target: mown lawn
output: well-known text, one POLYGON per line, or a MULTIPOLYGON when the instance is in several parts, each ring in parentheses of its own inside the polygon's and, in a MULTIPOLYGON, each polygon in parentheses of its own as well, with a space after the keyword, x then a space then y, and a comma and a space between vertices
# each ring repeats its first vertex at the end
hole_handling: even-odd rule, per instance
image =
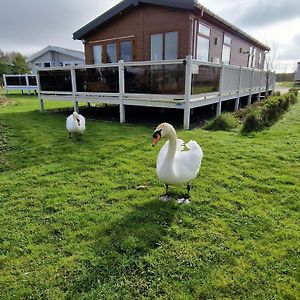
MULTIPOLYGON (((158 200, 164 189, 155 176, 155 162, 160 146, 152 150, 151 143, 152 128, 145 125, 133 125, 87 120, 87 130, 82 140, 76 139, 68 140, 65 128, 65 114, 50 112, 53 108, 66 107, 64 103, 46 102, 47 113, 40 113, 37 98, 26 96, 10 96, 16 103, 0 107, 0 142, 1 256, 1 274, 0 299, 300 299, 300 101, 272 129, 244 137, 236 130, 229 132, 212 132, 196 129, 189 131, 178 130, 178 136, 184 140, 195 139, 203 147, 204 157, 200 175, 193 183, 190 205, 179 205, 176 201, 165 203, 158 200), (138 189, 141 185, 147 188, 138 189)), ((185 191, 183 187, 172 188, 175 195, 185 191)))

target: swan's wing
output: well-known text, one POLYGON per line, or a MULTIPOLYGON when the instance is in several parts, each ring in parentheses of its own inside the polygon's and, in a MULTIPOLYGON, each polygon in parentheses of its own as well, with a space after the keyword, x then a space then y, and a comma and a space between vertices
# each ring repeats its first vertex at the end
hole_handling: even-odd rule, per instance
POLYGON ((85 118, 81 115, 79 115, 80 123, 80 127, 83 129, 85 129, 85 118))
POLYGON ((183 140, 181 139, 177 139, 177 145, 176 150, 179 151, 184 151, 184 149, 185 145, 183 140))
POLYGON ((186 148, 185 151, 177 152, 176 153, 175 158, 176 172, 177 172, 183 175, 180 176, 186 177, 190 176, 195 177, 199 171, 201 163, 203 156, 203 152, 200 146, 194 141, 190 141, 189 143, 185 144, 186 148))
POLYGON ((169 141, 167 141, 163 146, 160 151, 157 158, 157 164, 156 162, 157 169, 159 169, 165 158, 169 148, 169 141))
POLYGON ((68 131, 72 130, 73 126, 73 116, 72 115, 70 116, 66 119, 66 128, 68 131))

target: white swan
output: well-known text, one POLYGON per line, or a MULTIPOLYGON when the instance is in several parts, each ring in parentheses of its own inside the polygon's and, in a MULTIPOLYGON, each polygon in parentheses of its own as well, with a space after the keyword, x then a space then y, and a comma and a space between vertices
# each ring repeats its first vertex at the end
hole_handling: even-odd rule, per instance
POLYGON ((152 146, 155 146, 161 138, 165 136, 168 140, 161 149, 157 158, 156 169, 156 173, 161 182, 166 183, 166 193, 168 196, 168 185, 180 185, 182 184, 187 185, 188 196, 190 189, 190 182, 195 179, 199 171, 203 154, 201 147, 195 141, 191 141, 186 144, 184 144, 183 140, 177 138, 176 132, 173 126, 167 123, 162 123, 154 130, 152 146))
POLYGON ((71 134, 74 133, 78 133, 82 135, 85 130, 85 118, 81 115, 76 112, 72 112, 74 113, 68 117, 66 121, 66 128, 69 133, 69 138, 71 138, 71 134))

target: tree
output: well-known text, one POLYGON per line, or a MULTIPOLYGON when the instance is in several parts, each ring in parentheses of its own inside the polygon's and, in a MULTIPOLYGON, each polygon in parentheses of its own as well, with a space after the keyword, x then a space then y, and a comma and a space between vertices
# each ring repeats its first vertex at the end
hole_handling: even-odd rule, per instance
POLYGON ((26 59, 21 53, 17 52, 4 53, 0 48, 0 84, 2 84, 3 76, 3 74, 25 74, 30 72, 30 69, 26 61, 26 59))
POLYGON ((21 53, 15 52, 13 52, 8 55, 10 56, 13 66, 13 73, 16 74, 25 74, 30 72, 30 69, 26 61, 26 59, 21 53))
POLYGON ((276 70, 278 67, 278 54, 277 47, 276 43, 273 42, 272 48, 271 52, 268 52, 265 57, 265 61, 264 63, 266 74, 265 73, 266 79, 266 99, 269 95, 269 89, 272 82, 275 81, 275 74, 276 70))

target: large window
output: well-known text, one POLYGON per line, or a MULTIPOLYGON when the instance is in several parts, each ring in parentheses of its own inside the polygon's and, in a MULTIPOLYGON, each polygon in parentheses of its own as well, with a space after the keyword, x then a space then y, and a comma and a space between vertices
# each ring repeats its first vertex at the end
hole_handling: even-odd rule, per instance
POLYGON ((151 61, 163 60, 163 34, 161 33, 159 34, 152 34, 151 37, 151 61))
POLYGON ((177 59, 178 57, 178 32, 174 31, 175 32, 170 32, 154 34, 151 35, 151 59, 152 61, 161 60, 168 60, 177 59))
POLYGON ((120 42, 120 59, 126 62, 128 62, 132 61, 132 42, 130 41, 124 41, 120 42))
POLYGON ((106 53, 107 59, 107 63, 116 63, 117 61, 117 52, 116 43, 109 43, 111 44, 107 44, 107 55, 106 53))
POLYGON ((248 67, 251 67, 252 65, 253 52, 253 48, 254 47, 250 46, 249 51, 248 63, 248 67))
POLYGON ((197 46, 196 57, 198 60, 205 61, 209 61, 209 54, 210 40, 211 28, 203 24, 199 23, 197 39, 197 46))
POLYGON ((255 68, 256 60, 256 50, 254 47, 253 52, 252 67, 255 68))
POLYGON ((93 64, 110 63, 115 63, 120 60, 124 60, 126 62, 132 61, 135 59, 134 54, 134 46, 133 48, 134 41, 134 37, 130 38, 118 38, 110 40, 100 41, 92 47, 93 55, 93 64))
POLYGON ((222 53, 222 62, 226 64, 230 64, 231 50, 232 39, 229 36, 225 35, 224 36, 223 46, 222 53))
POLYGON ((167 32, 165 35, 165 59, 168 60, 177 59, 178 57, 178 32, 167 32))
POLYGON ((101 64, 103 61, 102 56, 103 54, 102 49, 102 45, 97 45, 93 46, 93 56, 94 64, 101 64))

